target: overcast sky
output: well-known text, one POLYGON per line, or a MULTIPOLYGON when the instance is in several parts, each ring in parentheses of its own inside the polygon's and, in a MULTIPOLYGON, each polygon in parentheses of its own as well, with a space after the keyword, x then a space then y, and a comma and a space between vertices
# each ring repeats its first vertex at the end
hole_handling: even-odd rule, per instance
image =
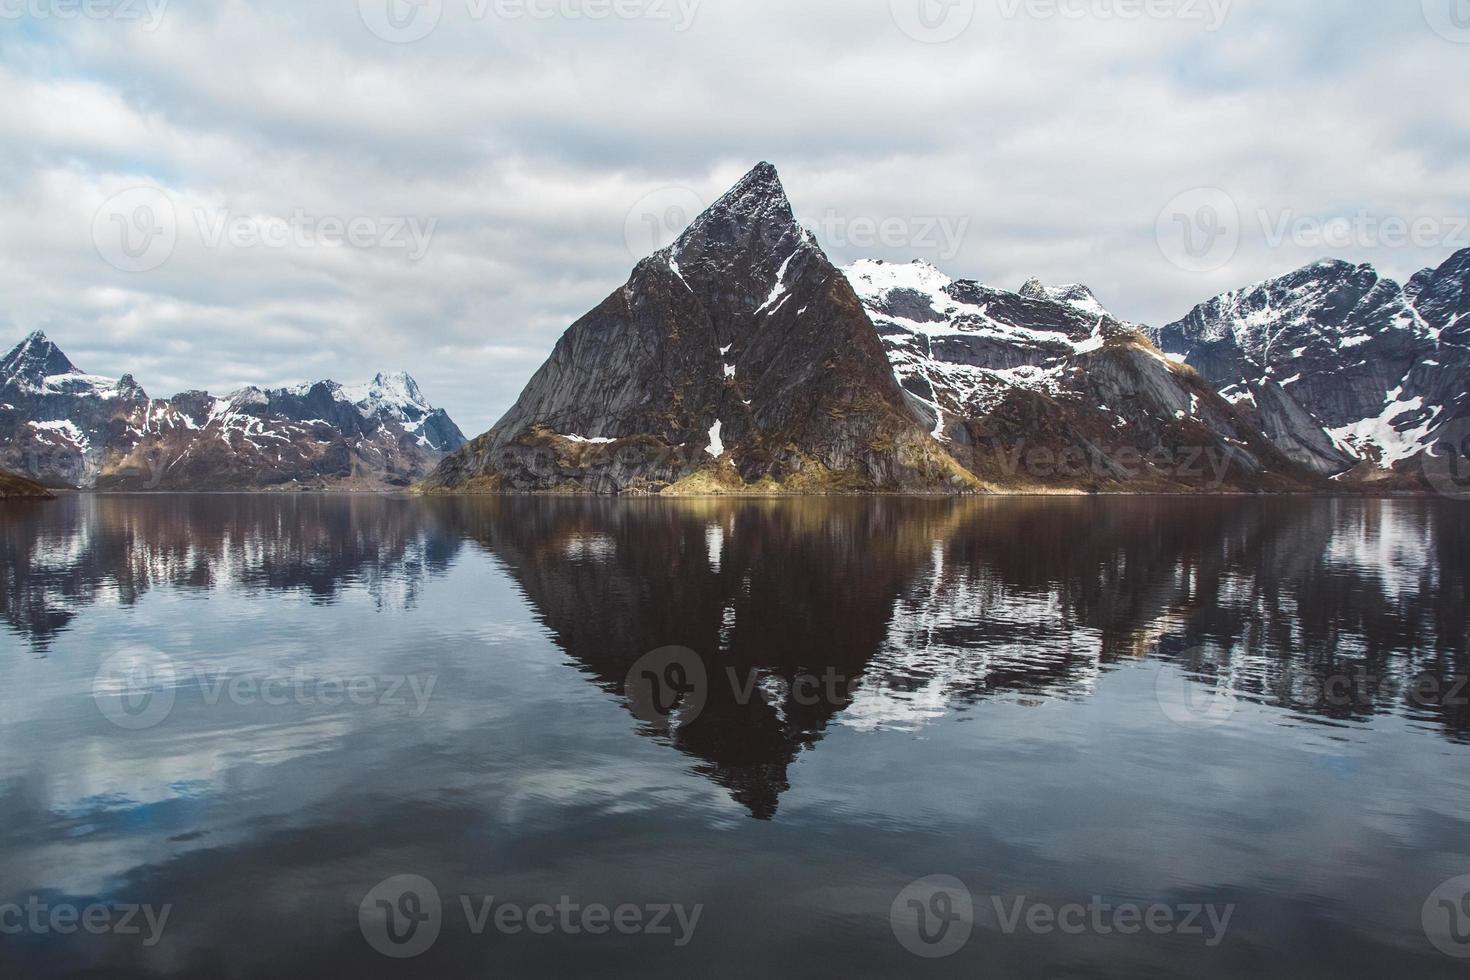
POLYGON ((1140 0, 263 0, 0 0, 0 348, 43 328, 88 372, 133 375, 155 396, 326 378, 360 382, 380 370, 405 370, 471 434, 484 430, 508 407, 565 327, 624 282, 634 261, 761 159, 778 165, 796 209, 835 260, 924 258, 952 274, 1015 290, 1031 274, 1051 283, 1085 281, 1119 317, 1163 324, 1210 296, 1331 255, 1375 264, 1399 279, 1470 244, 1469 0, 1151 0, 1143 17, 1125 17, 1140 0))

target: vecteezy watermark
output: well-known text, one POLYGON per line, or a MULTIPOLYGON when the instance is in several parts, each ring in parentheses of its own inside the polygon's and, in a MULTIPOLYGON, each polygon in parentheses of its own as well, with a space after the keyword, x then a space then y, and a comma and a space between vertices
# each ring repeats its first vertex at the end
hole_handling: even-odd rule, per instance
POLYGON ((635 259, 641 259, 671 244, 708 205, 699 194, 688 187, 671 186, 656 189, 644 195, 630 208, 625 219, 625 242, 629 254, 635 259))
POLYGON ((173 907, 170 903, 156 907, 148 904, 96 903, 83 906, 62 902, 50 902, 34 894, 21 903, 0 904, 0 936, 51 935, 69 936, 84 933, 95 936, 108 935, 141 937, 143 947, 153 948, 161 939, 173 907))
POLYGON ((1425 21, 1434 32, 1446 40, 1459 44, 1470 44, 1470 0, 1422 0, 1422 8, 1425 21))
POLYGON ((92 698, 104 717, 117 727, 129 730, 150 729, 165 720, 171 712, 177 695, 178 676, 171 659, 160 651, 141 647, 127 647, 107 658, 93 677, 92 698))
POLYGON ((1234 199, 1221 188, 1206 187, 1188 190, 1172 198, 1160 212, 1156 221, 1156 241, 1164 257, 1174 265, 1188 272, 1205 273, 1221 269, 1232 260, 1239 246, 1241 234, 1240 211, 1234 199))
POLYGON ((1024 895, 991 895, 983 908, 978 910, 969 887, 952 875, 936 875, 917 880, 904 887, 892 902, 889 915, 893 935, 905 949, 920 957, 934 959, 952 956, 967 945, 981 910, 1001 934, 1129 936, 1143 934, 1201 938, 1206 948, 1217 948, 1225 939, 1236 908, 1234 904, 1144 902, 1111 902, 1098 895, 1083 901, 1062 902, 1040 901, 1024 895))
MULTIPOLYGON (((1172 663, 1164 663, 1159 666, 1155 681, 1155 698, 1166 718, 1182 727, 1200 729, 1213 728, 1224 724, 1232 718, 1237 707, 1236 694, 1225 677, 1208 680, 1199 675, 1189 673, 1172 663)), ((1189 650, 1180 658, 1185 662, 1192 662, 1194 658, 1189 650)))
POLYGON ((624 694, 629 708, 636 717, 648 724, 663 729, 678 727, 692 723, 702 712, 709 694, 708 673, 702 659, 693 651, 685 647, 671 646, 651 651, 636 660, 625 677, 624 694))
POLYGON ((1434 947, 1446 955, 1458 959, 1470 959, 1470 874, 1446 881, 1432 892, 1423 906, 1421 916, 1423 928, 1426 936, 1434 947))
POLYGON ((136 273, 151 271, 163 265, 173 253, 178 237, 177 218, 172 199, 160 188, 148 186, 137 186, 120 192, 107 199, 94 214, 92 229, 93 242, 100 256, 111 265, 123 272, 136 273))
POLYGON ((435 30, 443 15, 444 0, 358 0, 359 15, 367 29, 382 40, 392 43, 405 44, 422 40, 435 30))
MULTIPOLYGON (((1470 707, 1470 674, 1441 674, 1425 670, 1403 680, 1386 677, 1364 665, 1346 665, 1338 669, 1309 669, 1285 662, 1264 676, 1257 672, 1237 686, 1222 666, 1216 676, 1189 671, 1170 662, 1160 665, 1155 684, 1157 702, 1168 719, 1189 728, 1211 728, 1228 722, 1245 698, 1294 709, 1328 714, 1371 713, 1396 703, 1412 709, 1457 710, 1470 707)), ((1179 661, 1186 664, 1201 661, 1197 650, 1185 651, 1179 661)))
POLYGON ((1389 214, 1376 214, 1363 208, 1351 214, 1326 218, 1310 215, 1299 215, 1289 210, 1274 212, 1263 209, 1256 213, 1266 244, 1274 249, 1288 244, 1303 248, 1344 250, 1351 248, 1447 248, 1455 250, 1470 247, 1470 216, 1457 215, 1405 217, 1389 214))
POLYGON ((285 248, 348 247, 404 250, 408 262, 418 262, 426 255, 437 226, 436 217, 425 221, 415 216, 361 216, 347 217, 313 215, 298 207, 288 216, 260 216, 235 214, 227 210, 214 212, 196 208, 193 216, 205 247, 217 248, 225 244, 241 249, 260 247, 281 249, 285 248))
MULTIPOLYGON (((1302 249, 1340 251, 1378 248, 1461 249, 1470 246, 1470 215, 1456 214, 1405 216, 1362 209, 1328 216, 1305 214, 1289 209, 1257 208, 1251 215, 1264 243, 1271 248, 1293 246, 1302 249)), ((1156 238, 1163 255, 1173 264, 1188 272, 1213 272, 1227 265, 1235 256, 1249 220, 1231 195, 1220 188, 1199 188, 1179 194, 1161 209, 1156 222, 1156 238)))
MULTIPOLYGON (((617 904, 583 903, 563 894, 554 902, 523 904, 485 895, 461 894, 457 901, 469 934, 478 938, 491 931, 501 935, 646 935, 666 938, 680 949, 692 942, 704 909, 702 903, 689 906, 678 903, 617 904)), ((427 952, 439 938, 445 925, 444 903, 436 886, 425 877, 410 874, 391 877, 371 888, 359 905, 359 926, 366 942, 381 955, 397 959, 413 958, 427 952)))
POLYGON ((399 875, 384 880, 367 892, 359 906, 359 925, 364 938, 379 954, 398 959, 413 958, 427 951, 436 941, 443 927, 443 909, 440 894, 431 881, 418 875, 399 875))
POLYGON ((892 902, 889 915, 892 932, 899 943, 909 952, 926 959, 938 959, 953 955, 968 944, 975 922, 975 912, 973 898, 967 886, 957 878, 949 875, 934 875, 916 880, 903 888, 892 902))
POLYGON ((703 0, 466 0, 471 17, 485 17, 484 10, 488 7, 498 19, 509 20, 527 19, 540 21, 559 20, 646 20, 671 24, 674 32, 683 33, 691 29, 703 0))
POLYGON ((1453 419, 1441 428, 1423 457, 1421 465, 1424 478, 1431 488, 1440 495, 1457 500, 1470 500, 1470 417, 1453 419))
POLYGON ((729 666, 711 672, 697 653, 687 648, 674 646, 657 649, 641 657, 631 666, 624 680, 624 696, 630 711, 639 719, 658 728, 668 729, 690 725, 698 718, 717 691, 726 702, 744 706, 761 699, 767 703, 805 707, 828 706, 837 710, 850 704, 862 680, 829 667, 819 672, 795 671, 787 675, 729 666))
MULTIPOLYGON (((245 214, 195 207, 191 215, 195 233, 205 248, 269 249, 350 248, 401 251, 409 262, 418 262, 427 254, 437 227, 437 218, 424 219, 414 216, 350 215, 316 215, 298 207, 286 216, 245 214)), ((92 229, 93 241, 102 258, 120 271, 135 273, 152 271, 163 265, 174 253, 179 236, 179 219, 172 197, 160 188, 140 185, 112 196, 95 212, 92 229)))
MULTIPOLYGON (((814 217, 802 215, 797 222, 825 246, 864 249, 884 248, 906 252, 933 252, 939 260, 949 261, 959 254, 971 224, 971 217, 960 215, 850 215, 829 209, 814 217)), ((629 255, 639 260, 671 244, 707 207, 702 195, 685 186, 671 186, 653 190, 639 199, 627 213, 624 230, 629 255)), ((790 237, 790 224, 783 220, 755 229, 756 236, 764 236, 774 248, 778 239, 790 237)))
POLYGON ((125 22, 141 22, 142 30, 155 31, 162 21, 170 0, 0 0, 0 20, 39 20, 72 21, 82 19, 99 21, 110 20, 125 22))
POLYGON ((1026 19, 1047 21, 1056 20, 1083 21, 1117 21, 1128 22, 1144 20, 1199 22, 1207 33, 1218 31, 1228 18, 1233 0, 998 0, 1001 16, 1007 20, 1026 19))
POLYGON ((1013 445, 980 445, 973 450, 977 466, 982 455, 990 453, 998 470, 1009 478, 1024 476, 1041 481, 1094 479, 1125 482, 1151 478, 1195 485, 1202 490, 1217 490, 1224 486, 1233 467, 1243 474, 1254 470, 1249 455, 1233 446, 1156 446, 1145 448, 1129 445, 1079 445, 1060 447, 1032 446, 1022 442, 1013 445))
POLYGON ((844 215, 829 209, 812 221, 803 220, 803 224, 817 235, 819 241, 828 246, 861 249, 883 248, 911 253, 931 251, 942 261, 954 260, 960 252, 971 223, 969 216, 902 216, 844 215))
POLYGON ((910 38, 923 43, 939 44, 955 40, 967 31, 975 19, 977 5, 975 0, 890 0, 891 15, 898 28, 910 38))
MULTIPOLYGON (((675 32, 683 33, 691 29, 703 0, 450 0, 463 6, 463 14, 472 21, 482 21, 493 17, 501 21, 602 20, 642 20, 671 24, 675 32)), ((444 16, 445 0, 358 0, 359 13, 364 25, 376 36, 389 43, 406 44, 422 40, 435 31, 444 16)))
POLYGON ((133 646, 107 657, 93 677, 92 697, 101 715, 117 727, 133 731, 153 728, 167 719, 174 708, 180 691, 192 686, 198 691, 202 704, 212 708, 226 702, 239 707, 259 705, 273 708, 290 706, 334 708, 345 706, 407 708, 416 719, 425 713, 438 683, 437 675, 368 674, 339 677, 311 676, 301 666, 286 674, 179 668, 164 652, 133 646))
POLYGON ((1128 936, 1142 934, 1193 937, 1201 939, 1207 948, 1216 948, 1224 941, 1236 908, 1235 904, 1107 902, 1100 896, 1092 896, 1085 902, 1054 903, 1034 900, 1025 896, 992 896, 990 900, 1000 931, 1007 936, 1020 932, 1044 936, 1057 934, 1068 935, 1128 936))

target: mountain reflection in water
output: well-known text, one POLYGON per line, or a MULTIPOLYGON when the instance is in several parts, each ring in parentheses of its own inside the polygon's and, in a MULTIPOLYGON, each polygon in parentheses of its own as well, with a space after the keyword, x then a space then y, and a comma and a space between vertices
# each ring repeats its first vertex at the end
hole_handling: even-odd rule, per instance
MULTIPOLYGON (((1396 746, 1423 759, 1470 743, 1464 698, 1418 696, 1425 687, 1450 692, 1468 674, 1470 521, 1449 501, 1198 499, 410 499, 365 496, 73 496, 0 509, 0 882, 76 895, 167 887, 204 902, 217 875, 259 875, 269 863, 301 877, 321 873, 345 896, 401 867, 471 874, 487 853, 505 869, 547 860, 555 843, 521 824, 533 812, 559 827, 539 834, 579 835, 586 825, 637 850, 638 829, 624 823, 661 810, 659 820, 783 824, 788 797, 816 794, 842 826, 879 818, 899 770, 850 772, 856 782, 837 792, 846 747, 823 756, 840 733, 881 741, 881 756, 921 783, 929 765, 923 747, 950 723, 1045 707, 1064 713, 1096 710, 1135 728, 1136 746, 1248 733, 1313 745, 1328 760, 1353 757, 1330 746, 1396 746), (210 705, 182 686, 173 715, 150 732, 110 732, 91 702, 91 682, 100 662, 128 643, 164 651, 176 664, 214 670, 432 676, 437 684, 424 712, 210 705), (650 651, 686 647, 708 681, 693 716, 648 719, 626 687, 650 651), (381 869, 345 873, 361 849, 410 825, 444 840, 444 851, 422 842, 381 869), (1104 689, 1109 674, 1145 669, 1160 677, 1158 692, 1180 679, 1182 706, 1121 700, 1104 689), (675 778, 680 768, 725 798, 722 806, 675 778), (650 747, 651 757, 622 741, 618 729, 650 747)), ((223 942, 203 925, 170 960, 128 952, 123 958, 44 961, 81 972, 103 964, 149 976, 214 961, 223 942)), ((322 946, 287 961, 254 960, 288 970, 327 969, 362 956, 337 909, 300 914, 326 931, 322 946)), ((261 929, 276 928, 269 909, 228 913, 261 929)), ((911 857, 913 877, 933 871, 933 854, 911 857)), ((1085 751, 1085 742, 1058 742, 1057 759, 1085 751)), ((456 948, 445 962, 480 963, 456 948)))

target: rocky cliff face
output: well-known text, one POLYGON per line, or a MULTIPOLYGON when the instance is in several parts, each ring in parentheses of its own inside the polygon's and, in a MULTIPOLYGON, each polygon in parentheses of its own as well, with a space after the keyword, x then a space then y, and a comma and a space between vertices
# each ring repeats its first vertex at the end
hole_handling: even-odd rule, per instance
POLYGON ((865 260, 845 270, 877 327, 899 381, 933 433, 962 463, 994 485, 1011 489, 1064 488, 1094 490, 1220 490, 1287 489, 1309 485, 1312 478, 1243 413, 1222 398, 1196 372, 1163 356, 1145 337, 1140 327, 1113 317, 1086 286, 1047 287, 1033 278, 1016 293, 951 278, 924 262, 900 265, 865 260))
POLYGON ((1269 435, 1323 472, 1340 472, 1363 462, 1403 470, 1437 440, 1448 424, 1467 415, 1467 342, 1470 332, 1464 324, 1470 251, 1466 249, 1435 270, 1422 271, 1405 287, 1382 277, 1371 267, 1326 260, 1277 279, 1219 296, 1195 308, 1187 317, 1152 333, 1161 349, 1186 360, 1236 404, 1246 404, 1257 414, 1269 435), (1307 439, 1310 423, 1323 430, 1332 448, 1325 448, 1321 439, 1307 439))
POLYGON ((167 399, 151 399, 129 375, 117 380, 82 374, 53 342, 35 332, 0 361, 0 464, 51 485, 120 490, 209 490, 299 488, 381 489, 406 486, 425 475, 445 454, 464 445, 463 435, 443 411, 431 407, 408 375, 380 375, 367 385, 348 387, 329 381, 283 389, 247 388, 221 399, 196 390, 167 399))
POLYGON ((764 490, 794 492, 859 491, 955 492, 976 488, 977 482, 917 423, 885 357, 882 345, 853 289, 809 233, 798 225, 775 168, 762 163, 697 220, 672 246, 638 263, 627 283, 569 329, 511 410, 492 430, 443 462, 425 484, 426 490, 506 492, 627 492, 764 490))
MULTIPOLYGON (((1425 269, 1411 279, 1404 292, 1438 342, 1431 356, 1411 370, 1404 390, 1437 412, 1423 441, 1440 462, 1458 465, 1460 473, 1466 471, 1470 455, 1470 248, 1457 253, 1437 269, 1425 269)), ((1462 475, 1453 478, 1454 496, 1470 496, 1470 487, 1462 475)))

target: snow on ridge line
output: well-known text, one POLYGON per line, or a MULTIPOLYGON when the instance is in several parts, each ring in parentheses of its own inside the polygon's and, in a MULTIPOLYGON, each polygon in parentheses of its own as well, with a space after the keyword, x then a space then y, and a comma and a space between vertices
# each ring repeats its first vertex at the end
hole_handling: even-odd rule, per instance
POLYGON ((905 264, 888 263, 881 260, 863 259, 840 269, 863 301, 881 301, 894 289, 913 290, 950 303, 955 302, 941 291, 955 281, 927 262, 920 260, 905 264))
MULTIPOLYGON (((861 260, 841 269, 874 320, 890 323, 909 332, 935 337, 959 334, 992 334, 1007 341, 1057 342, 1072 345, 1079 354, 1101 346, 1085 340, 1079 344, 1060 331, 1034 329, 1009 322, 996 320, 989 315, 989 302, 978 305, 957 300, 945 290, 957 282, 923 259, 906 264, 893 264, 878 260, 861 260), (930 308, 944 320, 938 322, 920 322, 879 312, 876 308, 886 303, 891 293, 897 290, 917 293, 928 300, 930 308), (954 322, 962 316, 969 321, 961 325, 954 322)), ((974 282, 975 287, 992 294, 1022 298, 1032 302, 1049 302, 1072 312, 1134 326, 1117 318, 1098 302, 1086 286, 1042 287, 1043 296, 1031 296, 974 282), (1086 297, 1066 298, 1063 294, 1070 291, 1084 292, 1086 297)))
POLYGON ((329 379, 274 388, 263 388, 252 385, 232 392, 223 400, 231 404, 268 404, 274 395, 305 397, 318 386, 326 386, 335 402, 352 405, 363 418, 375 418, 385 409, 399 419, 409 421, 409 412, 420 417, 438 411, 424 397, 420 388, 407 372, 379 373, 371 382, 355 385, 345 385, 329 379))

